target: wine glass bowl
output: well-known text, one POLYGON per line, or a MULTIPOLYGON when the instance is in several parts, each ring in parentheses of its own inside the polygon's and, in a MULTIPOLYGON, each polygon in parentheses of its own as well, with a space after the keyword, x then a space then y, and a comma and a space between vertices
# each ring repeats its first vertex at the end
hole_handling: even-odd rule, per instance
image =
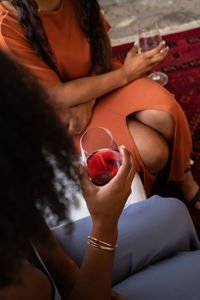
MULTIPOLYGON (((145 52, 153 49, 159 46, 159 45, 162 41, 162 38, 159 31, 158 27, 157 22, 151 19, 147 19, 138 22, 138 29, 139 53, 145 52)), ((163 86, 168 82, 168 77, 165 73, 161 72, 154 72, 147 76, 157 82, 163 86)))
POLYGON ((157 47, 162 41, 162 37, 160 35, 158 28, 157 23, 151 20, 146 20, 138 22, 138 34, 139 46, 140 52, 145 52, 152 49, 157 47))
POLYGON ((80 142, 81 152, 84 165, 87 167, 88 173, 93 183, 100 186, 104 185, 110 181, 117 173, 120 166, 122 162, 122 158, 117 145, 112 135, 106 128, 100 127, 95 127, 87 130, 82 136, 80 142))

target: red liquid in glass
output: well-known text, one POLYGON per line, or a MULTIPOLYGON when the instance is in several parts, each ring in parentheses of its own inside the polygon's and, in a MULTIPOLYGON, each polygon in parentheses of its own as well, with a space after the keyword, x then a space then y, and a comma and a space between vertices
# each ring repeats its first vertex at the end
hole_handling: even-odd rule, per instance
POLYGON ((118 170, 121 165, 122 161, 122 158, 120 153, 116 151, 108 149, 102 149, 100 150, 95 152, 90 156, 88 157, 87 162, 88 169, 88 173, 91 178, 93 183, 96 185, 100 186, 104 185, 110 181, 117 173, 118 170))

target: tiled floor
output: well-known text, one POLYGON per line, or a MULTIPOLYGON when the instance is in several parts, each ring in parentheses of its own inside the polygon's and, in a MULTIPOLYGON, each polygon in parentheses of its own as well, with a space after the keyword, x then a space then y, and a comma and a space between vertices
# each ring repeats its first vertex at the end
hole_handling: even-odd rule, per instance
POLYGON ((161 33, 161 34, 165 34, 174 32, 181 31, 200 26, 200 0, 99 0, 100 5, 104 12, 105 16, 108 21, 112 26, 109 34, 113 45, 121 44, 126 42, 130 42, 135 40, 137 32, 137 22, 138 18, 154 18, 158 23, 161 33))

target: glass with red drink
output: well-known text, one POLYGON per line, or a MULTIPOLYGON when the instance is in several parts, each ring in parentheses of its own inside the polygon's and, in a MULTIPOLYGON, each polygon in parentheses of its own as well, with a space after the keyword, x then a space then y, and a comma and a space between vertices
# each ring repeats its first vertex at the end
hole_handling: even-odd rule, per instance
POLYGON ((120 166, 122 162, 122 158, 117 145, 111 133, 106 129, 102 127, 95 127, 87 130, 81 137, 80 144, 82 156, 84 163, 87 167, 89 176, 94 184, 100 186, 104 185, 110 181, 117 173, 120 166))

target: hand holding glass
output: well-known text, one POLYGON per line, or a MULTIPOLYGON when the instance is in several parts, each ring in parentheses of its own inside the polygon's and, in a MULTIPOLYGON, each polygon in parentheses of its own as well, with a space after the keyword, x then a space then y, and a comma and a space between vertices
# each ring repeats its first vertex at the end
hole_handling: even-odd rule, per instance
POLYGON ((107 183, 117 174, 118 170, 122 163, 122 158, 117 145, 111 133, 106 129, 102 127, 95 127, 87 130, 82 136, 80 142, 81 152, 83 161, 85 166, 87 166, 89 176, 94 184, 100 186, 104 185, 107 183))
MULTIPOLYGON (((143 52, 154 49, 155 48, 162 42, 162 38, 159 32, 157 24, 155 21, 150 20, 146 20, 140 21, 138 24, 138 33, 139 49, 140 53, 143 52)), ((159 72, 153 72, 155 73, 151 73, 148 77, 152 79, 157 82, 163 86, 168 82, 168 77, 165 73, 159 72)))

